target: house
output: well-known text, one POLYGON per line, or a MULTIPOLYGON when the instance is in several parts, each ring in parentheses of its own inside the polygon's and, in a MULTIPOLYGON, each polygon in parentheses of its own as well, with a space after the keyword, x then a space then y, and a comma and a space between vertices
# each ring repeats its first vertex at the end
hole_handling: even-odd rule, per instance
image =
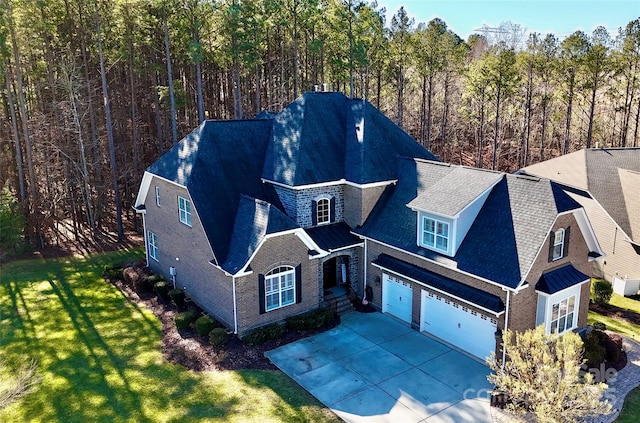
POLYGON ((603 260, 595 262, 594 274, 613 283, 615 291, 621 295, 631 295, 638 294, 640 287, 640 148, 594 148, 585 149, 526 167, 523 172, 552 179, 561 184, 566 193, 583 206, 592 225, 596 236, 606 256, 603 260))
POLYGON ((565 332, 585 325, 591 261, 601 254, 583 209, 555 183, 546 179, 511 175, 439 163, 437 159, 369 103, 334 92, 305 93, 279 113, 252 120, 204 122, 146 170, 134 208, 143 216, 148 266, 172 279, 193 301, 241 336, 247 331, 319 307, 334 287, 346 286, 384 312, 481 358, 496 348, 496 333, 506 327, 521 330, 545 323, 548 332, 565 332))

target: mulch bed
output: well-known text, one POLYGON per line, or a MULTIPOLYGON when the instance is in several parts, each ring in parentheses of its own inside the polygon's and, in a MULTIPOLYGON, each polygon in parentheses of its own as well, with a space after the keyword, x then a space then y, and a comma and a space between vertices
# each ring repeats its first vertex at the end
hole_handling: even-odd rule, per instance
POLYGON ((264 356, 265 352, 286 344, 332 328, 338 325, 340 321, 338 316, 330 323, 316 331, 299 331, 289 330, 277 340, 269 341, 259 345, 248 345, 234 335, 230 335, 227 344, 221 348, 211 346, 208 337, 202 337, 194 330, 177 330, 174 320, 174 315, 180 311, 171 301, 164 301, 158 298, 154 291, 146 289, 138 289, 121 279, 109 281, 127 295, 129 299, 140 306, 145 307, 158 317, 162 324, 162 352, 165 359, 172 363, 181 365, 188 369, 195 371, 235 370, 248 369, 273 370, 277 368, 264 356))
MULTIPOLYGON (((609 304, 600 306, 594 303, 590 303, 589 309, 603 315, 630 323, 640 325, 640 314, 632 311, 628 310, 609 304)), ((640 300, 639 296, 628 297, 630 298, 640 300)))

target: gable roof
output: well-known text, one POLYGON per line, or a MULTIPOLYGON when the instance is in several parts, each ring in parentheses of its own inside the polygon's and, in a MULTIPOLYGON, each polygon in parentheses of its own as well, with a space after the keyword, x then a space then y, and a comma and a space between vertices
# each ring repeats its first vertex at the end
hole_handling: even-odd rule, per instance
POLYGON ((396 176, 396 161, 388 159, 400 156, 406 156, 437 160, 434 156, 368 102, 360 99, 350 99, 340 92, 310 92, 302 95, 276 116, 273 121, 273 129, 262 176, 266 180, 292 186, 302 186, 344 180, 360 184, 393 180, 396 176))
POLYGON ((445 164, 441 164, 434 172, 430 174, 433 180, 424 182, 424 187, 416 198, 409 203, 408 207, 452 217, 456 215, 502 178, 502 174, 498 172, 445 164))
POLYGON ((147 169, 151 173, 186 187, 188 190, 215 255, 220 264, 226 260, 234 232, 233 230, 242 194, 265 201, 281 208, 281 204, 273 187, 262 183, 260 178, 271 127, 271 119, 258 120, 230 121, 205 121, 147 169))
POLYGON ((233 227, 229 252, 225 261, 221 267, 232 275, 241 270, 254 253, 263 238, 268 235, 298 228, 298 225, 281 211, 269 203, 248 196, 242 195, 233 227))
MULTIPOLYGON (((557 184, 546 179, 506 174, 500 174, 499 182, 495 184, 454 257, 450 258, 433 251, 420 247, 416 243, 416 213, 405 205, 429 189, 436 173, 442 174, 443 166, 431 162, 404 158, 400 163, 398 183, 387 189, 363 226, 354 231, 365 236, 442 264, 510 288, 517 288, 531 267, 548 235, 550 229, 558 214, 582 207, 561 190, 557 184)), ((485 171, 470 168, 463 176, 467 179, 471 179, 485 171)))
POLYGON ((640 148, 595 148, 585 149, 529 166, 523 169, 526 173, 544 176, 557 181, 565 185, 587 191, 605 210, 632 241, 640 244, 640 201, 636 200, 640 197, 640 185, 638 175, 640 171, 640 148))

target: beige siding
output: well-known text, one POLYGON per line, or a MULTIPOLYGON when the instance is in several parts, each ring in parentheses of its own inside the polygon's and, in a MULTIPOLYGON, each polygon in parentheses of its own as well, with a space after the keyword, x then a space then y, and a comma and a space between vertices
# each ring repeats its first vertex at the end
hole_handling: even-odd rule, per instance
POLYGON ((624 280, 625 275, 630 279, 636 279, 640 278, 640 257, 631 244, 625 240, 625 236, 614 222, 599 204, 595 200, 573 194, 569 194, 583 206, 586 212, 600 246, 606 255, 604 259, 594 263, 595 268, 594 276, 602 277, 611 282, 616 275, 624 280))

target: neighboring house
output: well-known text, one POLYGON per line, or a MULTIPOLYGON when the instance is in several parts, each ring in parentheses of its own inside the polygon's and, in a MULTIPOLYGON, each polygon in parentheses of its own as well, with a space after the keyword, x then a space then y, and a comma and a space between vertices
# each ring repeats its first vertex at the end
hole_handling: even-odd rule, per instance
POLYGON ((613 283, 615 291, 623 295, 637 294, 640 286, 640 148, 615 148, 609 149, 595 148, 582 150, 523 168, 523 172, 549 178, 562 184, 567 193, 583 206, 592 225, 596 236, 606 256, 604 260, 596 262, 594 274, 613 283))
POLYGON ((511 175, 438 163, 436 158, 366 101, 349 99, 340 93, 306 93, 278 114, 260 119, 237 121, 206 121, 146 170, 135 206, 143 216, 148 266, 172 278, 194 302, 241 336, 249 330, 319 307, 325 300, 325 292, 345 283, 361 297, 367 295, 373 305, 420 330, 428 332, 482 359, 496 348, 496 334, 506 327, 522 331, 543 323, 549 332, 562 332, 582 327, 586 322, 591 261, 602 254, 582 208, 555 184, 546 179, 511 175))

